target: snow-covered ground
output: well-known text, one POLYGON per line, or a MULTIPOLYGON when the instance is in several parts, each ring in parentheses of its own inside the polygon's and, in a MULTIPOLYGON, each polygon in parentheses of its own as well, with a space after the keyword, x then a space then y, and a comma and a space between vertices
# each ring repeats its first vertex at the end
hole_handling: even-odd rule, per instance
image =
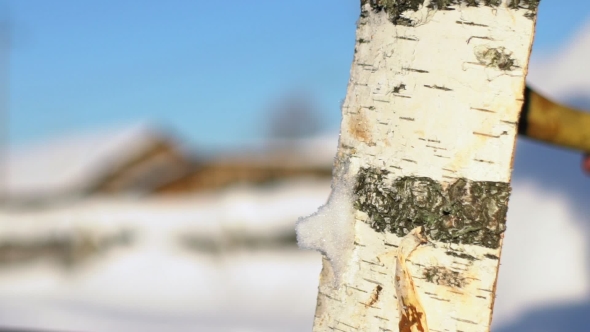
POLYGON ((316 289, 321 265, 318 253, 297 250, 294 240, 294 222, 302 214, 312 213, 320 205, 324 204, 330 189, 329 181, 300 181, 280 184, 260 189, 240 187, 213 194, 174 199, 158 199, 135 201, 104 199, 38 211, 5 211, 0 214, 1 243, 42 241, 48 237, 73 238, 89 238, 96 246, 124 231, 130 233, 131 240, 95 253, 72 265, 58 264, 55 260, 41 259, 24 264, 6 263, 0 266, 0 325, 71 331, 304 331, 311 326, 315 303, 316 289))

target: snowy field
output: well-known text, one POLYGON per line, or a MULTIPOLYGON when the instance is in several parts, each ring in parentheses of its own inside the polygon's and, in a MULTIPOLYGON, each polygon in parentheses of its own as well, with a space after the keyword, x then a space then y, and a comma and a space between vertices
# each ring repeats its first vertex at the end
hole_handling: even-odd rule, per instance
POLYGON ((294 222, 301 213, 309 214, 322 204, 329 193, 329 182, 305 182, 287 183, 264 189, 237 188, 216 194, 191 197, 180 200, 144 200, 140 201, 106 200, 91 201, 72 206, 34 212, 3 212, 0 217, 2 242, 7 243, 18 237, 20 242, 49 242, 46 238, 73 238, 85 243, 93 243, 94 252, 67 265, 49 257, 22 264, 8 262, 0 267, 0 325, 70 331, 300 331, 309 328, 315 305, 316 287, 321 265, 318 254, 297 250, 294 240, 294 222), (128 234, 128 240, 117 244, 104 239, 117 239, 121 233, 128 234))

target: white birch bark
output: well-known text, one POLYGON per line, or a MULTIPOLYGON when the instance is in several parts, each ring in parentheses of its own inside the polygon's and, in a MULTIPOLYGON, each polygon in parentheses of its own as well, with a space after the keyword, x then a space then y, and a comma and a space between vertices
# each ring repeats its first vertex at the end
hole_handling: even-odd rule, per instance
MULTIPOLYGON (((489 331, 498 269, 505 211, 499 212, 500 220, 487 222, 498 237, 485 245, 467 237, 486 232, 467 219, 461 227, 445 229, 453 240, 436 240, 437 228, 427 228, 439 218, 420 217, 426 228, 401 229, 402 234, 378 229, 376 219, 389 215, 366 212, 368 204, 380 209, 375 200, 367 199, 364 211, 359 206, 359 177, 369 169, 384 174, 378 184, 385 188, 408 177, 437 182, 445 191, 459 179, 508 187, 519 112, 522 106, 525 79, 534 31, 537 0, 502 3, 498 0, 461 1, 435 0, 429 5, 429 0, 364 0, 358 24, 356 50, 343 112, 339 148, 335 165, 334 187, 338 189, 340 181, 357 181, 353 195, 346 196, 357 205, 349 211, 355 219, 351 222, 352 237, 338 237, 340 229, 318 231, 317 226, 329 209, 319 210, 318 215, 298 222, 298 237, 303 246, 317 249, 325 253, 317 303, 313 331, 489 331), (321 234, 323 242, 331 238, 350 242, 350 250, 339 255, 310 239, 314 233, 321 234), (400 12, 402 6, 417 6, 400 12)), ((476 189, 470 189, 475 196, 464 195, 458 205, 489 206, 480 202, 476 189)), ((412 204, 420 205, 426 194, 415 186, 409 189, 416 198, 412 204)))

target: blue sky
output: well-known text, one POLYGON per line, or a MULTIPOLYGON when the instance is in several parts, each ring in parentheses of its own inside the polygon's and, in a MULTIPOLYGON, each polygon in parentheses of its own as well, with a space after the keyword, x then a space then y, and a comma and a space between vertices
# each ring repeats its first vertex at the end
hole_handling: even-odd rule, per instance
MULTIPOLYGON (((211 147, 226 147, 264 137, 264 118, 269 105, 288 90, 304 90, 312 95, 329 130, 337 131, 340 117, 339 104, 344 97, 353 53, 355 25, 359 9, 359 0, 238 0, 216 1, 194 0, 5 0, 0 7, 0 18, 10 17, 13 42, 10 65, 9 138, 11 146, 46 138, 61 133, 151 121, 179 131, 180 135, 196 145, 211 147)), ((590 2, 586 0, 542 0, 533 56, 556 52, 590 17, 590 2)))

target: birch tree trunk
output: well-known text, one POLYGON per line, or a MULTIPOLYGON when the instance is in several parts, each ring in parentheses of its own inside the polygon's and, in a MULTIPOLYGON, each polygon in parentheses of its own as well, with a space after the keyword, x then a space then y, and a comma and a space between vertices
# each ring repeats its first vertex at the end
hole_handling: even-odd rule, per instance
POLYGON ((298 238, 302 246, 321 250, 324 256, 313 331, 489 331, 509 195, 513 152, 539 0, 361 0, 361 16, 358 22, 356 47, 346 99, 342 111, 341 135, 335 165, 332 198, 317 214, 298 222, 298 238), (337 204, 344 199, 350 200, 350 210, 337 204), (341 221, 343 213, 351 214, 350 224, 341 221), (341 187, 348 188, 349 194, 338 196, 341 187), (335 250, 329 241, 340 242, 335 250))

